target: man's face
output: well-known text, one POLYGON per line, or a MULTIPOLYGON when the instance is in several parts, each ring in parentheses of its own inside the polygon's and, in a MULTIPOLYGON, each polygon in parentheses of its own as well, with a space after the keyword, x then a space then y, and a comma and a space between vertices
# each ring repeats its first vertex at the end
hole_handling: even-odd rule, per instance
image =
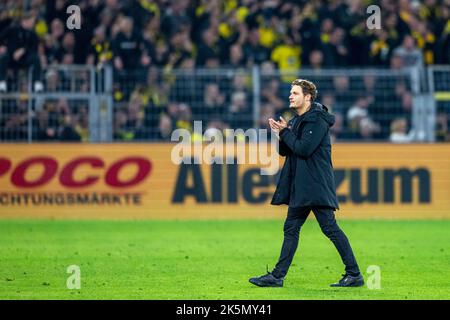
POLYGON ((309 94, 305 96, 301 87, 297 85, 293 85, 291 89, 289 99, 290 104, 290 108, 299 108, 303 106, 304 106, 305 102, 309 101, 310 100, 310 96, 309 94))
POLYGON ((30 18, 23 19, 21 23, 23 28, 27 30, 29 30, 33 29, 35 21, 34 17, 28 17, 30 18))

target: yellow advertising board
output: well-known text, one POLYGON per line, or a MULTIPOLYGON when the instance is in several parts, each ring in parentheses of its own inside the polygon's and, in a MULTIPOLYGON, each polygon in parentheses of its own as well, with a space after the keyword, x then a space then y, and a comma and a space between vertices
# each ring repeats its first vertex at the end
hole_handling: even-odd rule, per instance
MULTIPOLYGON (((174 144, 161 144, 0 144, 0 218, 111 219, 195 219, 284 218, 288 207, 269 205, 279 175, 261 175, 260 164, 219 163, 211 164, 194 162, 177 164, 172 160, 174 144)), ((376 218, 408 218, 435 219, 450 218, 450 145, 335 144, 333 148, 333 163, 340 209, 337 213, 338 217, 359 219, 376 218)), ((246 152, 252 155, 253 149, 244 146, 246 152)), ((281 166, 284 159, 279 157, 281 166)))

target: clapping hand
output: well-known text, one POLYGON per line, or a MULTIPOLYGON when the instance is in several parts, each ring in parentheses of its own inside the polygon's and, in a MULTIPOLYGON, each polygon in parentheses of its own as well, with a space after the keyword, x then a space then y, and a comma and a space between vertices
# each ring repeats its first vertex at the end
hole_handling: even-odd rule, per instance
POLYGON ((276 121, 272 118, 269 119, 269 125, 274 132, 279 138, 279 132, 283 129, 287 127, 288 127, 288 125, 286 121, 283 117, 280 116, 280 121, 276 121))
POLYGON ((13 57, 15 61, 19 61, 22 56, 24 55, 25 51, 26 50, 22 47, 14 51, 13 56, 13 57))

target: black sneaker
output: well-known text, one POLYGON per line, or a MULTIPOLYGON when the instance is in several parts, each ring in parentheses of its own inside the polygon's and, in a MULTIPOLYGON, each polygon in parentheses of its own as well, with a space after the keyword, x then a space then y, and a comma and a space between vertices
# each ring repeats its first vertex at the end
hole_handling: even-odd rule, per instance
POLYGON ((364 279, 362 275, 360 274, 357 276, 353 276, 348 274, 344 274, 342 279, 338 282, 330 285, 332 287, 360 287, 364 285, 364 279))
POLYGON ((262 287, 282 287, 283 285, 283 278, 276 278, 272 273, 268 272, 267 274, 259 277, 254 277, 249 279, 249 282, 257 286, 262 287))

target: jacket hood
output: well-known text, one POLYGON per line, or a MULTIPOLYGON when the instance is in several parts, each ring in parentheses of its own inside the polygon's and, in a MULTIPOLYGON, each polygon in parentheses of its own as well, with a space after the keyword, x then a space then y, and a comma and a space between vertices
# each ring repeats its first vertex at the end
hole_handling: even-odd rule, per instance
POLYGON ((313 118, 319 116, 328 123, 329 127, 333 126, 335 122, 335 116, 332 114, 328 112, 328 107, 319 103, 315 102, 314 102, 307 116, 313 118))

